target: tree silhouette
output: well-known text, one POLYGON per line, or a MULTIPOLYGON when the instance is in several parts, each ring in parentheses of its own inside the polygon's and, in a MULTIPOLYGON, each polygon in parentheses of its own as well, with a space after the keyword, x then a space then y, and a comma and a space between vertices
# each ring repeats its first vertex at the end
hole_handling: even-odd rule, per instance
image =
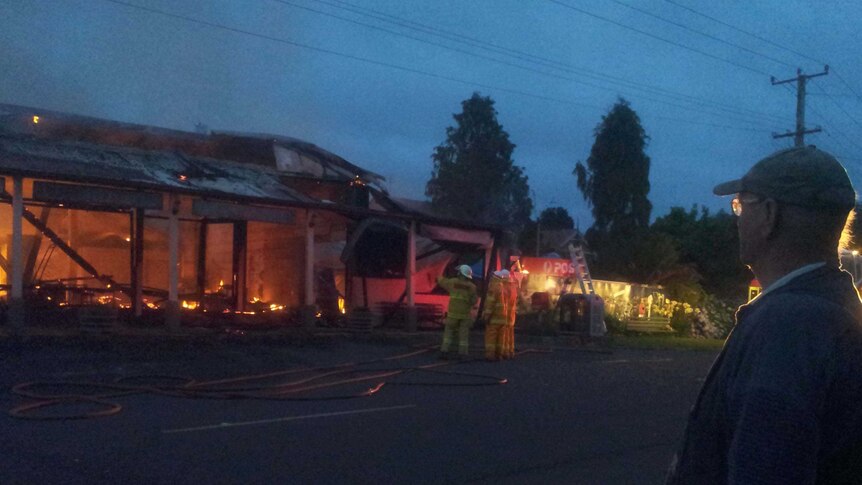
POLYGON ((585 235, 596 256, 594 272, 613 277, 637 277, 640 272, 635 270, 637 254, 644 252, 638 246, 650 240, 648 236, 650 215, 652 207, 647 197, 650 188, 649 177, 650 159, 645 153, 648 138, 636 113, 627 101, 620 98, 595 129, 595 140, 586 163, 577 162, 574 173, 577 177, 577 185, 590 206, 595 221, 585 235))
POLYGON ((454 115, 456 126, 446 128, 446 141, 436 147, 432 156, 434 164, 431 179, 427 182, 426 191, 435 210, 447 216, 507 226, 516 231, 528 222, 533 204, 529 196, 528 178, 524 175, 521 167, 515 166, 511 157, 515 146, 509 139, 509 135, 498 122, 493 99, 474 93, 472 97, 462 102, 462 112, 454 115))

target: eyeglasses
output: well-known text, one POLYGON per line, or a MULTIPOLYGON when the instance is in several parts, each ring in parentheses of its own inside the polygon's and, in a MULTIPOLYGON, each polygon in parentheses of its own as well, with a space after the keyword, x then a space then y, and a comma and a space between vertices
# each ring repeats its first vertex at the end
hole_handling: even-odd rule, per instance
POLYGON ((731 201, 731 207, 733 214, 737 216, 737 217, 741 215, 743 206, 743 203, 748 204, 755 204, 765 200, 755 196, 753 197, 743 198, 739 196, 735 196, 731 201))

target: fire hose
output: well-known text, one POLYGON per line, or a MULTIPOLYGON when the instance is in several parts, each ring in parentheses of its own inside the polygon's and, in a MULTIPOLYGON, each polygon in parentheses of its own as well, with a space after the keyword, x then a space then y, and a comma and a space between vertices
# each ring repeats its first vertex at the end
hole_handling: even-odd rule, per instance
MULTIPOLYGON (((295 368, 259 374, 239 376, 215 380, 199 381, 191 378, 169 375, 141 375, 120 377, 111 382, 69 381, 37 381, 21 383, 12 387, 11 393, 33 400, 10 409, 7 413, 14 418, 32 420, 64 420, 97 418, 119 414, 124 408, 115 399, 128 396, 148 394, 179 398, 220 400, 237 399, 280 401, 320 401, 353 399, 373 396, 385 386, 418 386, 471 387, 503 385, 509 381, 505 378, 491 375, 443 370, 438 368, 472 361, 444 361, 409 367, 362 369, 363 366, 395 361, 431 352, 431 347, 416 351, 367 361, 345 363, 327 367, 295 368), (372 387, 360 392, 326 396, 308 396, 303 394, 366 381, 379 381, 372 387), (38 412, 51 408, 91 405, 95 410, 62 414, 42 414, 38 412), (396 376, 424 374, 438 376, 441 380, 392 381, 396 376), (311 374, 292 380, 271 384, 254 384, 258 381, 303 374, 311 374), (444 377, 466 379, 460 382, 445 381, 444 377), (67 390, 71 388, 78 392, 49 392, 53 389, 67 390)), ((528 349, 517 353, 518 355, 542 351, 528 349)))

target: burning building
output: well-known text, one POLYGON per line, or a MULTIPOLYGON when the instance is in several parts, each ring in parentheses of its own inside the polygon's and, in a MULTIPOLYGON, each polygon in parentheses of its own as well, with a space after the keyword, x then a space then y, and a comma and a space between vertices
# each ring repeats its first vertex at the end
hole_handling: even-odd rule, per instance
POLYGON ((491 253, 499 228, 439 218, 409 203, 391 198, 383 188, 383 178, 312 144, 284 136, 221 132, 191 133, 103 120, 0 104, 0 297, 9 305, 2 318, 13 322, 76 319, 75 308, 109 307, 133 321, 166 319, 173 323, 222 315, 262 316, 279 323, 303 320, 310 323, 327 311, 342 313, 353 307, 380 308, 403 307, 408 323, 415 319, 417 304, 445 304, 432 294, 434 277, 460 252, 491 253))

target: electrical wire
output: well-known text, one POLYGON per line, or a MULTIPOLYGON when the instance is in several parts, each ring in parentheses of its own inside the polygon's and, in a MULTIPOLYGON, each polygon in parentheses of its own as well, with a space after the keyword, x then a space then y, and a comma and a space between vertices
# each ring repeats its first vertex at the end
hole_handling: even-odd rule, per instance
MULTIPOLYGON (((474 82, 390 63, 376 60, 301 43, 282 38, 262 34, 217 23, 177 14, 118 0, 102 0, 102 1, 140 10, 217 29, 259 38, 327 54, 337 56, 412 73, 463 84, 481 87, 549 101, 600 109, 600 106, 538 94, 497 86, 474 82)), ((664 102, 680 108, 695 111, 693 108, 664 102)), ((734 120, 749 123, 756 123, 749 120, 734 120)), ((701 122, 693 122, 697 124, 705 124, 701 122)))
POLYGON ((693 48, 645 31, 635 28, 614 20, 573 6, 559 0, 547 0, 550 2, 583 14, 640 34, 669 44, 687 50, 694 52, 706 57, 711 58, 760 75, 768 76, 768 73, 709 53, 698 49, 693 48))
POLYGON ((819 111, 812 107, 808 107, 811 111, 825 121, 825 125, 827 122, 830 127, 831 125, 831 130, 839 134, 858 150, 862 150, 862 146, 856 142, 842 131, 836 128, 837 124, 834 123, 831 119, 827 117, 819 111))
POLYGON ((841 82, 851 91, 856 98, 857 100, 862 101, 862 96, 860 96, 858 92, 835 70, 833 66, 831 72, 836 75, 841 82))
POLYGON ((681 4, 673 0, 664 0, 667 2, 678 7, 700 16, 708 19, 742 33, 773 46, 822 65, 827 63, 823 62, 790 48, 781 45, 775 42, 730 24, 719 19, 703 13, 681 4))
POLYGON ((822 94, 826 95, 829 100, 843 113, 849 119, 858 126, 862 129, 862 124, 855 118, 839 103, 835 100, 833 96, 824 89, 818 94, 822 94))
POLYGON ((667 19, 641 8, 630 5, 618 0, 611 0, 612 2, 622 6, 641 13, 650 17, 699 35, 724 44, 761 57, 782 65, 790 67, 795 67, 795 66, 781 60, 746 47, 698 30, 681 23, 667 19))
MULTIPOLYGON (((843 132, 834 127, 833 121, 812 106, 806 106, 810 111, 823 120, 823 125, 833 126, 833 128, 830 129, 845 138, 849 142, 857 148, 850 148, 855 151, 857 149, 862 150, 862 146, 859 145, 843 132)), ((786 84, 782 84, 781 86, 791 93, 795 93, 797 91, 786 84)), ((828 130, 821 126, 821 130, 829 135, 828 130)), ((849 147, 841 142, 842 146, 849 147)), ((833 138, 837 141, 839 139, 833 138)))
POLYGON ((538 99, 568 104, 579 105, 594 108, 595 106, 570 100, 532 93, 515 89, 475 82, 400 65, 310 45, 279 37, 272 36, 191 17, 131 3, 120 0, 101 0, 101 1, 115 4, 155 14, 234 33, 246 35, 317 52, 402 71, 471 86, 485 88, 538 99))
MULTIPOLYGON (((800 57, 817 63, 823 65, 827 65, 828 63, 814 58, 801 52, 777 43, 773 41, 738 27, 714 17, 703 13, 692 8, 681 4, 673 0, 664 0, 667 2, 680 8, 732 29, 736 31, 800 57)), ((840 74, 835 68, 835 66, 830 65, 830 72, 836 76, 853 94, 857 100, 862 101, 862 97, 840 74)))
MULTIPOLYGON (((746 108, 735 107, 714 101, 643 83, 637 82, 576 66, 556 60, 519 50, 501 46, 495 43, 410 20, 340 0, 310 0, 317 3, 348 12, 433 36, 523 61, 577 75, 655 94, 678 99, 702 106, 710 105, 729 112, 754 115, 762 118, 787 122, 782 118, 746 108)), ((283 0, 272 0, 280 3, 289 4, 283 0)), ((351 19, 346 21, 357 23, 351 19)), ((289 5, 297 6, 293 2, 289 5)))

